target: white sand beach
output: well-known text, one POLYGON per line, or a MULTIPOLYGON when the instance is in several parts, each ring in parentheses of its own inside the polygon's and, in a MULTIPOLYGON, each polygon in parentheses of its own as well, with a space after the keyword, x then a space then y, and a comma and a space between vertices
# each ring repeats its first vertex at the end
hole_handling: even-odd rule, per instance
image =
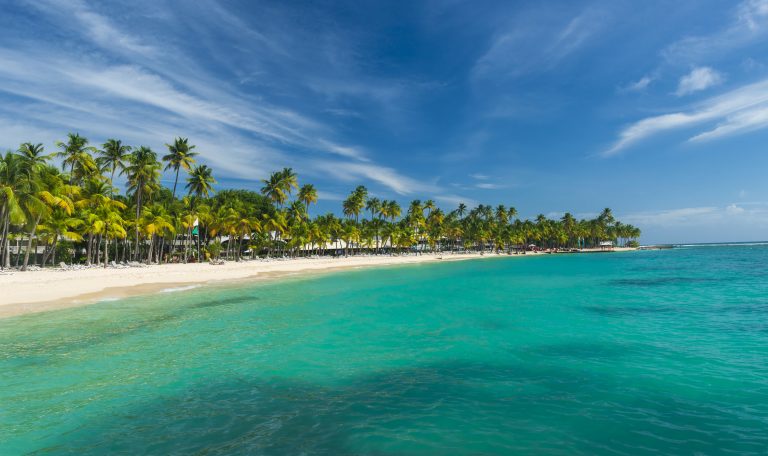
POLYGON ((0 273, 0 317, 5 317, 90 304, 103 299, 124 297, 155 292, 170 287, 248 279, 267 279, 303 273, 376 266, 408 264, 494 257, 498 255, 459 254, 435 255, 434 254, 399 256, 355 256, 343 258, 305 258, 278 260, 274 259, 234 262, 217 265, 202 263, 151 265, 141 267, 109 268, 96 267, 81 269, 51 269, 25 272, 7 271, 0 273))
MULTIPOLYGON (((157 292, 172 287, 214 283, 247 279, 262 280, 298 274, 355 268, 488 258, 508 257, 504 254, 447 254, 356 256, 340 258, 311 258, 258 260, 226 263, 219 265, 204 263, 150 265, 139 267, 108 268, 96 267, 80 269, 51 269, 23 272, 13 270, 0 272, 0 318, 90 304, 106 299, 126 297, 157 292)), ((529 252, 525 255, 511 255, 511 257, 522 258, 546 254, 541 252, 529 252)), ((613 251, 634 250, 617 248, 613 251)))

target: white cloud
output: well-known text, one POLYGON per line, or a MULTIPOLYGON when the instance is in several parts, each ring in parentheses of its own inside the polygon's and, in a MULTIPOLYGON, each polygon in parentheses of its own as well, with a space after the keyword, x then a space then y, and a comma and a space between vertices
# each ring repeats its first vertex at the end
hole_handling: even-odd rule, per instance
POLYGON ((726 212, 730 214, 741 214, 745 212, 745 209, 735 204, 731 204, 726 207, 726 212))
POLYGON ((453 194, 446 194, 442 195, 437 195, 433 198, 438 201, 445 204, 449 204, 455 207, 462 203, 469 207, 473 207, 479 204, 475 199, 468 198, 453 194))
POLYGON ((704 218, 720 217, 722 211, 712 205, 707 207, 698 207, 684 208, 651 212, 644 212, 625 215, 619 218, 624 222, 633 224, 639 227, 654 225, 661 226, 684 224, 704 218))
POLYGON ((437 190, 436 186, 402 175, 392 168, 366 163, 323 161, 318 161, 313 164, 314 168, 321 170, 329 174, 342 181, 349 182, 359 182, 365 180, 376 182, 401 195, 409 195, 418 192, 432 192, 437 190))
POLYGON ((477 180, 488 180, 489 178, 489 176, 479 173, 473 173, 475 174, 470 174, 469 177, 470 177, 477 180))
POLYGON ((738 202, 724 205, 693 207, 654 211, 648 211, 616 215, 623 222, 632 224, 642 229, 642 243, 677 243, 747 241, 764 240, 764 234, 768 228, 768 202, 738 202))
POLYGON ((499 189, 504 187, 502 185, 487 182, 476 183, 475 187, 481 189, 499 189))
POLYGON ((768 19, 768 0, 748 0, 743 2, 739 5, 737 15, 739 23, 745 25, 750 30, 754 31, 765 27, 768 19))
POLYGON ((768 32, 768 0, 744 0, 736 7, 735 13, 729 23, 723 28, 709 35, 686 37, 669 46, 662 53, 666 60, 673 63, 695 63, 703 60, 710 55, 724 54, 733 49, 744 46, 764 38, 768 32))
POLYGON ((602 156, 613 156, 630 146, 646 138, 676 129, 687 128, 709 122, 719 122, 715 128, 697 133, 689 140, 701 141, 768 127, 768 79, 766 79, 706 100, 695 105, 687 110, 646 118, 634 123, 623 129, 614 145, 604 152, 602 156))
POLYGON ((676 93, 676 95, 681 96, 703 90, 719 84, 723 81, 722 75, 710 67, 698 67, 693 69, 690 73, 684 76, 680 79, 676 93))
POLYGON ((603 27, 606 21, 606 14, 604 10, 588 9, 573 17, 565 20, 538 11, 517 16, 516 20, 498 33, 487 50, 476 62, 471 72, 474 78, 500 77, 514 77, 528 73, 551 70, 566 58, 584 47, 603 27))
POLYGON ((639 80, 629 84, 622 89, 624 91, 636 92, 641 91, 645 89, 652 83, 654 79, 646 75, 639 80))
POLYGON ((694 207, 655 211, 640 212, 620 215, 618 218, 624 222, 630 223, 643 229, 695 227, 718 226, 725 224, 743 227, 752 224, 768 226, 768 202, 750 202, 748 203, 732 203, 725 206, 710 206, 694 207))
POLYGON ((325 201, 342 201, 346 199, 345 195, 338 193, 329 192, 323 191, 318 191, 318 199, 325 201))
POLYGON ((176 135, 188 136, 201 152, 201 160, 214 166, 218 177, 258 180, 271 170, 290 165, 302 175, 325 179, 329 175, 357 183, 376 184, 400 194, 439 190, 436 186, 402 175, 394 168, 376 166, 374 151, 340 141, 340 131, 303 99, 315 92, 324 95, 325 112, 347 117, 362 117, 345 103, 334 106, 334 98, 376 99, 385 109, 371 114, 387 113, 419 92, 435 88, 431 82, 387 78, 361 67, 357 41, 335 27, 283 33, 295 20, 292 7, 265 7, 259 16, 246 22, 220 1, 206 0, 184 4, 137 0, 130 4, 109 6, 78 0, 27 0, 42 23, 50 23, 64 40, 52 41, 48 35, 22 38, 0 45, 0 92, 13 96, 14 102, 0 105, 0 146, 16 147, 20 141, 35 140, 51 144, 70 131, 79 131, 97 143, 114 136, 132 144, 146 144, 158 149, 176 135), (190 23, 195 23, 195 46, 186 45, 190 23), (227 52, 218 52, 216 45, 227 42, 227 52), (330 167, 337 171, 318 173, 314 165, 326 170, 330 167), (290 78, 281 72, 291 67, 290 78), (199 59, 199 50, 205 52, 205 60, 199 59))
POLYGON ((81 0, 30 0, 29 5, 37 8, 46 13, 60 14, 60 18, 65 26, 71 26, 82 32, 91 41, 98 46, 115 51, 149 56, 158 55, 158 48, 147 44, 132 34, 124 32, 107 17, 96 12, 81 0))

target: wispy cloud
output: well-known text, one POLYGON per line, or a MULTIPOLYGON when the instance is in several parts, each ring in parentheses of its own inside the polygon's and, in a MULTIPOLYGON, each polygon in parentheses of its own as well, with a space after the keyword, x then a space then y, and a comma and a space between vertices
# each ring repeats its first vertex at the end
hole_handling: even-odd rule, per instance
POLYGON ((688 140, 699 141, 731 135, 768 127, 768 79, 766 79, 706 100, 687 109, 667 114, 645 118, 628 126, 619 133, 619 138, 614 145, 604 152, 603 156, 613 156, 642 140, 661 133, 683 128, 689 128, 699 125, 716 123, 715 127, 697 133, 688 140))
POLYGON ((419 192, 423 193, 427 192, 432 193, 440 190, 437 186, 402 175, 392 168, 364 163, 323 161, 314 163, 315 168, 324 172, 343 182, 358 183, 362 181, 372 181, 384 185, 400 195, 410 195, 419 192))
MULTIPOLYGON (((114 135, 134 144, 161 145, 177 135, 189 136, 203 153, 202 159, 214 165, 220 177, 257 180, 271 169, 289 165, 309 175, 316 163, 349 170, 352 175, 401 194, 428 187, 391 168, 376 166, 374 152, 338 139, 340 135, 311 105, 297 103, 290 97, 272 97, 272 101, 253 91, 244 91, 240 72, 248 72, 253 79, 249 84, 270 85, 284 91, 312 90, 326 95, 364 98, 372 96, 388 103, 420 85, 402 81, 393 84, 381 77, 372 78, 356 73, 353 51, 341 48, 349 41, 339 37, 321 37, 300 48, 296 34, 285 34, 281 25, 283 11, 262 11, 273 21, 261 30, 252 27, 217 1, 207 0, 170 9, 168 4, 137 1, 138 9, 116 7, 120 14, 101 14, 100 5, 78 0, 44 0, 28 3, 68 39, 56 42, 16 36, 13 44, 0 45, 0 92, 14 99, 13 107, 0 104, 1 146, 13 147, 22 141, 35 140, 51 144, 68 131, 81 131, 98 142, 114 135), (223 65, 213 71, 173 35, 187 30, 177 19, 183 14, 196 23, 195 34, 203 41, 217 33, 226 33, 234 53, 227 56, 212 51, 215 61, 223 65), (275 67, 294 66, 301 63, 315 68, 328 68, 328 72, 295 70, 290 81, 276 77, 267 80, 257 64, 268 62, 275 67), (330 84, 323 84, 328 74, 339 76, 330 84), (222 78, 221 71, 235 71, 233 78, 222 78), (322 63, 324 58, 333 59, 337 66, 322 63), (141 21, 143 33, 137 33, 136 20, 141 21), (245 53, 249 58, 231 62, 245 53)), ((327 111, 339 115, 357 115, 351 110, 335 109, 333 103, 325 103, 327 111)))
POLYGON ((98 46, 119 52, 149 56, 158 55, 158 48, 144 42, 133 34, 123 31, 108 17, 98 13, 81 0, 36 0, 28 2, 30 6, 37 8, 46 13, 61 13, 61 19, 67 19, 59 23, 66 27, 70 27, 82 31, 83 35, 98 46))
POLYGON ((503 188, 503 186, 498 184, 486 182, 481 182, 476 184, 475 185, 476 188, 481 189, 490 190, 503 188))
POLYGON ((743 203, 736 202, 721 206, 706 206, 682 208, 656 211, 650 211, 626 214, 621 215, 622 220, 637 226, 653 228, 661 227, 663 228, 692 226, 690 227, 726 223, 740 225, 747 223, 768 224, 768 203, 762 202, 753 202, 743 203))
POLYGON ((470 207, 478 206, 479 202, 473 199, 453 194, 442 194, 434 196, 434 199, 441 203, 450 205, 455 207, 462 203, 470 207))
POLYGON ((708 35, 686 37, 674 43, 665 49, 662 53, 666 60, 673 63, 697 63, 706 57, 717 54, 722 54, 736 48, 744 46, 757 40, 762 39, 768 34, 768 0, 745 0, 738 4, 730 22, 720 30, 708 35))
POLYGON ((704 90, 719 84, 723 82, 723 76, 718 72, 710 67, 697 67, 680 79, 676 93, 677 96, 684 96, 695 92, 704 90))
POLYGON ((704 218, 710 218, 714 216, 718 216, 719 208, 714 206, 707 206, 705 207, 695 207, 656 211, 643 212, 631 214, 623 215, 622 219, 629 223, 639 226, 659 225, 664 226, 671 225, 684 224, 704 218))
POLYGON ((647 75, 637 81, 630 83, 624 87, 621 88, 621 91, 630 92, 637 92, 645 90, 653 81, 654 79, 647 75))
POLYGON ((551 70, 566 58, 584 47, 603 27, 607 19, 607 14, 604 10, 588 9, 567 19, 547 17, 540 17, 538 12, 519 16, 504 29, 500 30, 492 41, 486 52, 478 58, 472 70, 473 78, 498 78, 515 77, 528 73, 551 70))

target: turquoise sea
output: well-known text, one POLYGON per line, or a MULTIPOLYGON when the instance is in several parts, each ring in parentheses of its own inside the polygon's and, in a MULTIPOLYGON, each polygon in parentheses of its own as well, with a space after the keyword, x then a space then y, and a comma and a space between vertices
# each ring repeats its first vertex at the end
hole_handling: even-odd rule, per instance
POLYGON ((718 454, 768 455, 768 245, 692 247, 661 251, 491 259, 360 270, 291 278, 280 281, 179 290, 78 308, 0 320, 0 454, 163 454, 416 455, 551 454, 567 455, 718 454))

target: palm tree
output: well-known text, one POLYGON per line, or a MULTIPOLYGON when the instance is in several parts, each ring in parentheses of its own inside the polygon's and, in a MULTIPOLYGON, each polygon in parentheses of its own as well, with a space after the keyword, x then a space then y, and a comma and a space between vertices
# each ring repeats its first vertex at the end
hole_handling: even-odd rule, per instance
POLYGON ((354 215, 356 224, 358 222, 360 213, 364 207, 367 194, 367 189, 363 186, 358 186, 343 203, 343 209, 346 216, 351 217, 354 215))
POLYGON ((460 203, 458 206, 456 211, 459 218, 463 218, 466 215, 467 211, 467 207, 464 203, 460 203))
POLYGON ((280 185, 285 194, 289 195, 292 193, 292 189, 298 189, 298 181, 296 173, 290 168, 284 168, 280 173, 280 185))
POLYGON ((44 234, 45 237, 49 239, 50 246, 45 250, 41 264, 45 265, 50 257, 52 265, 56 263, 56 252, 58 244, 60 238, 66 238, 75 241, 82 241, 83 239, 78 230, 82 228, 83 224, 82 220, 63 210, 54 210, 46 220, 38 226, 38 231, 44 234))
POLYGON ((436 206, 433 200, 430 199, 426 201, 425 202, 422 209, 427 210, 427 216, 428 218, 431 213, 436 207, 436 206))
POLYGON ((21 158, 21 163, 30 178, 41 171, 51 157, 53 155, 44 155, 44 148, 41 143, 35 144, 28 142, 20 145, 18 152, 21 158))
POLYGON ((283 176, 279 171, 271 174, 269 178, 262 180, 263 186, 261 189, 261 193, 269 198, 274 203, 281 207, 284 204, 288 197, 287 193, 284 188, 283 176))
POLYGON ((195 166, 192 170, 188 178, 186 187, 191 195, 192 194, 198 197, 208 197, 214 191, 213 186, 216 182, 212 175, 212 169, 206 165, 195 166))
MULTIPOLYGON (((170 220, 169 216, 163 207, 157 204, 154 204, 147 208, 140 221, 141 228, 144 232, 149 242, 147 257, 147 262, 152 263, 154 240, 156 236, 163 236, 167 233, 174 233, 175 229, 170 220)), ((161 260, 160 255, 162 254, 161 249, 158 249, 158 260, 161 260)))
POLYGON ((126 171, 128 178, 128 190, 134 193, 136 207, 135 212, 135 245, 134 260, 139 260, 139 242, 140 226, 139 222, 141 215, 144 196, 153 193, 159 186, 159 181, 161 165, 157 160, 157 154, 147 146, 142 146, 131 153, 126 171))
POLYGON ((306 207, 308 212, 310 205, 316 203, 318 200, 318 193, 313 184, 305 184, 300 188, 297 196, 299 201, 303 202, 306 207))
POLYGON ((28 263, 33 241, 36 235, 37 229, 42 219, 53 210, 58 208, 71 214, 74 209, 74 204, 69 195, 69 186, 65 186, 56 168, 44 166, 39 171, 32 174, 27 174, 30 184, 27 188, 30 192, 23 195, 21 207, 30 228, 28 235, 23 264, 21 270, 27 270, 28 263))
POLYGON ((394 200, 388 201, 387 210, 388 214, 393 224, 395 220, 401 216, 401 208, 399 204, 394 200))
POLYGON ((113 139, 108 139, 102 146, 102 150, 98 151, 99 157, 96 158, 96 162, 102 169, 110 171, 110 184, 114 186, 114 177, 117 170, 122 174, 125 169, 132 147, 127 145, 123 145, 121 140, 113 139))
POLYGON ((371 215, 371 220, 373 221, 376 215, 379 214, 382 208, 382 203, 379 199, 374 197, 367 200, 365 205, 365 209, 369 211, 371 215))
POLYGON ((167 162, 165 170, 173 169, 175 173, 174 187, 172 193, 174 199, 177 186, 180 167, 190 172, 195 162, 194 157, 199 155, 191 150, 197 146, 188 144, 188 139, 179 137, 175 139, 173 144, 165 144, 169 151, 169 153, 162 157, 162 161, 167 162))
POLYGON ((0 230, 3 234, 0 238, 0 268, 10 268, 10 231, 11 223, 23 220, 23 213, 21 209, 21 202, 23 195, 29 192, 31 183, 28 174, 25 170, 21 156, 9 151, 4 156, 0 156, 0 230))
POLYGON ((79 135, 79 133, 69 133, 67 142, 59 141, 55 144, 62 149, 57 155, 63 158, 62 166, 66 169, 68 165, 70 169, 70 184, 78 182, 84 177, 92 174, 98 171, 98 167, 91 154, 97 151, 95 148, 88 145, 88 139, 79 135))

